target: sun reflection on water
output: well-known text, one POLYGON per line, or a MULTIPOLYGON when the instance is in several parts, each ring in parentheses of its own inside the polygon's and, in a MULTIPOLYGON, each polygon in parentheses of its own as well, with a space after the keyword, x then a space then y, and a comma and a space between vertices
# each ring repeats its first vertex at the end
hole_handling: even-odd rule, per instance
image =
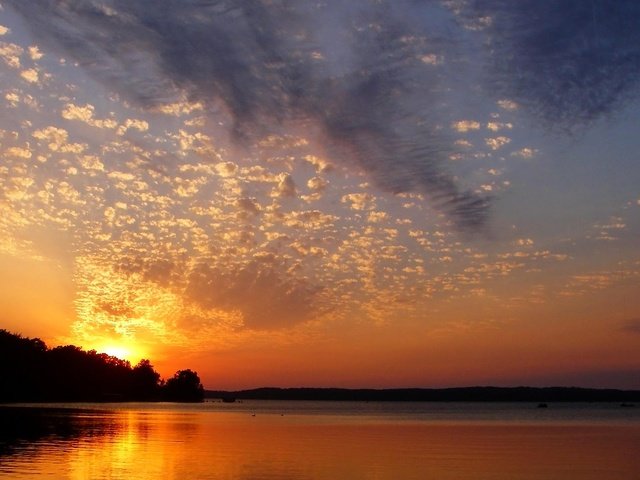
POLYGON ((356 421, 330 415, 319 420, 315 416, 263 414, 253 416, 246 412, 227 412, 163 405, 147 408, 139 405, 110 406, 108 411, 48 413, 39 419, 46 422, 40 438, 33 437, 7 454, 0 453, 0 478, 25 479, 44 477, 79 480, 90 479, 132 480, 154 478, 181 480, 186 478, 245 479, 414 479, 469 479, 473 478, 550 480, 632 478, 640 465, 634 452, 640 441, 640 426, 574 425, 458 424, 407 422, 356 421))

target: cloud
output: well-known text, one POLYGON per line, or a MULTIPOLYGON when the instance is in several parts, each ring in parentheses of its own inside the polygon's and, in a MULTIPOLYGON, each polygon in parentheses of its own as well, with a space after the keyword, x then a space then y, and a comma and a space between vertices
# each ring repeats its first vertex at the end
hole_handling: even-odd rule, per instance
POLYGON ((488 90, 501 99, 500 107, 508 108, 516 102, 550 126, 560 126, 569 130, 585 125, 622 107, 629 98, 638 94, 640 62, 640 4, 635 0, 588 0, 471 0, 462 11, 468 20, 487 18, 482 27, 486 35, 491 57, 487 84, 488 90), (504 96, 511 100, 505 104, 504 96))
POLYGON ((324 192, 328 186, 328 182, 322 178, 316 176, 308 180, 307 187, 313 192, 317 193, 324 192))
POLYGON ((270 330, 290 326, 311 319, 313 315, 318 313, 318 298, 321 288, 310 284, 306 279, 295 276, 284 264, 271 255, 256 255, 254 260, 243 266, 236 269, 222 270, 210 265, 202 264, 193 269, 189 277, 186 292, 190 299, 207 309, 215 308, 230 311, 239 311, 242 315, 244 327, 255 330, 270 330))
POLYGON ((26 81, 30 83, 38 83, 40 79, 39 78, 39 74, 37 70, 32 68, 22 71, 20 74, 22 78, 26 81))
POLYGON ((480 129, 480 123, 476 121, 470 120, 463 120, 452 123, 451 127, 458 132, 463 133, 470 132, 468 131, 476 130, 480 129))
POLYGON ((282 198, 289 197, 294 197, 297 195, 296 186, 292 176, 286 173, 284 173, 279 176, 278 183, 271 196, 282 198))
POLYGON ((486 138, 485 139, 485 144, 492 150, 497 150, 506 145, 511 141, 508 137, 502 136, 498 136, 500 137, 486 138))
POLYGON ((231 118, 231 136, 243 144, 255 144, 272 130, 289 126, 311 124, 319 133, 319 140, 335 158, 354 164, 368 173, 380 188, 393 193, 416 191, 426 195, 435 209, 445 213, 460 230, 481 230, 488 216, 489 200, 471 191, 462 190, 445 167, 452 144, 440 128, 435 106, 442 103, 438 96, 443 92, 441 64, 446 62, 451 44, 447 39, 452 22, 451 15, 436 2, 401 0, 394 2, 291 2, 196 0, 179 1, 163 0, 105 0, 100 2, 41 0, 30 1, 8 0, 46 45, 55 45, 88 70, 90 74, 129 100, 149 109, 161 109, 185 101, 219 112, 221 107, 231 118))
MULTIPOLYGON (((70 103, 65 105, 64 109, 60 112, 63 119, 70 120, 77 120, 85 123, 91 126, 98 128, 115 129, 119 124, 113 119, 108 119, 102 120, 94 118, 95 108, 93 105, 88 104, 81 106, 70 103)), ((125 123, 126 124, 120 127, 125 130, 133 125, 125 123)), ((131 120, 127 120, 127 122, 131 122, 131 120)))
POLYGON ((497 101, 498 106, 503 109, 507 111, 514 111, 518 109, 519 108, 517 104, 517 103, 514 102, 509 100, 503 99, 497 101))
POLYGON ((354 210, 370 210, 374 208, 374 198, 370 194, 366 193, 352 193, 345 195, 341 198, 341 202, 344 203, 350 204, 350 207, 354 210))
POLYGON ((513 152, 512 151, 511 155, 527 159, 533 158, 537 153, 537 150, 529 147, 525 147, 521 149, 513 152))
POLYGON ((28 49, 29 55, 31 59, 31 60, 36 61, 41 59, 44 55, 39 49, 37 46, 30 46, 28 49))
POLYGON ((11 43, 0 42, 0 58, 4 61, 6 65, 12 68, 20 68, 21 64, 20 57, 24 50, 19 46, 15 44, 11 43))
POLYGON ((32 153, 29 149, 20 147, 11 147, 5 150, 4 154, 9 157, 13 157, 25 159, 28 159, 32 157, 32 153))
POLYGON ((488 122, 486 126, 488 130, 495 132, 499 131, 503 129, 512 129, 513 127, 514 126, 510 123, 496 122, 488 122))
POLYGON ((32 132, 32 136, 37 139, 45 142, 49 142, 48 145, 49 149, 53 151, 59 151, 63 150, 68 138, 68 132, 64 129, 51 126, 32 132))
POLYGON ((259 204, 257 203, 255 199, 249 198, 241 198, 237 200, 237 205, 240 210, 248 214, 253 215, 258 215, 261 209, 259 204))

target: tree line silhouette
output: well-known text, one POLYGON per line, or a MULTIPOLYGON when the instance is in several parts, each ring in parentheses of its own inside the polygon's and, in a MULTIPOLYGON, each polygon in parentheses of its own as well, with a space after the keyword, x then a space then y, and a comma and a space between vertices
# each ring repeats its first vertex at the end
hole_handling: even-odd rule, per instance
POLYGON ((189 369, 177 371, 175 375, 165 381, 153 367, 149 360, 144 359, 134 366, 128 361, 93 350, 87 351, 73 345, 50 348, 39 338, 29 338, 0 329, 0 402, 59 402, 98 401, 167 401, 196 402, 203 401, 204 389, 196 372, 189 369))

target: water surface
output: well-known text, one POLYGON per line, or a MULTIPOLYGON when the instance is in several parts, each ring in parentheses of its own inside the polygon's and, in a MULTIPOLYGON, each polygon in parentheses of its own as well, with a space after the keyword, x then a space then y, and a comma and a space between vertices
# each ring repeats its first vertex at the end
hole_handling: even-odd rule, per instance
POLYGON ((639 479, 640 471, 640 408, 622 408, 616 404, 551 404, 549 409, 538 409, 529 404, 302 402, 249 401, 235 404, 210 403, 191 405, 169 404, 89 404, 0 407, 0 478, 23 479, 139 479, 160 478, 164 480, 207 479, 532 479, 639 479))

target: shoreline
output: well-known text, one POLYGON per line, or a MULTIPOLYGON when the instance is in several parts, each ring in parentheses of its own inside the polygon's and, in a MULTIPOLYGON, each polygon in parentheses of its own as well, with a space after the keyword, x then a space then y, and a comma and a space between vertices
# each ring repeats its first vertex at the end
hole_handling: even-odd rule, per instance
POLYGON ((398 402, 566 402, 619 402, 623 406, 632 406, 632 402, 640 402, 640 390, 599 389, 575 387, 481 387, 476 386, 438 389, 418 388, 384 389, 308 388, 304 387, 290 388, 268 387, 236 391, 216 390, 205 390, 205 399, 218 399, 228 402, 239 400, 284 400, 317 401, 359 401, 398 402))

